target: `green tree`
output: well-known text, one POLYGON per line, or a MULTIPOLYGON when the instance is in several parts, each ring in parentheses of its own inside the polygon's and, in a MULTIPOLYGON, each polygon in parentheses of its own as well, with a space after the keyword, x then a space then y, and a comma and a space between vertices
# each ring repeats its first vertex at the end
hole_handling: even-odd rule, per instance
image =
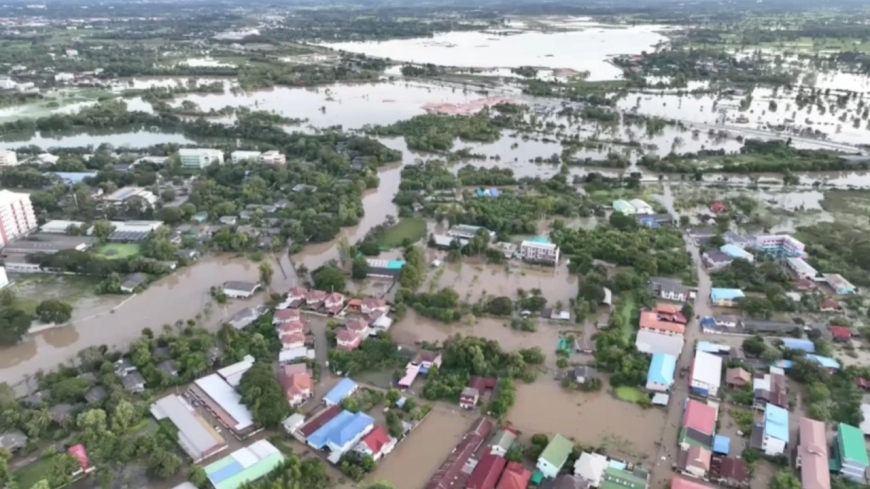
POLYGON ((29 330, 32 320, 30 316, 25 312, 19 309, 12 307, 8 307, 0 309, 0 344, 5 345, 14 345, 18 343, 29 330))
POLYGON ((122 436, 128 432, 135 422, 136 418, 136 409, 133 404, 126 400, 123 400, 118 403, 113 412, 111 420, 112 430, 117 436, 122 436))
POLYGON ((765 351, 766 347, 765 341, 760 335, 755 335, 751 337, 744 340, 742 344, 742 348, 746 354, 754 356, 759 356, 765 351))
POLYGON ((108 221, 96 221, 93 226, 92 235, 97 238, 101 242, 106 242, 109 236, 114 230, 114 226, 108 221))
POLYGON ((270 262, 266 261, 262 261, 259 265, 259 270, 260 282, 268 289, 270 286, 271 282, 274 272, 274 270, 270 262))
POLYGON ((771 489, 801 489, 802 487, 801 481, 794 475, 793 471, 789 469, 785 469, 778 472, 770 482, 768 488, 771 489))
POLYGON ((42 479, 29 488, 32 489, 52 489, 51 485, 47 479, 42 479))
POLYGON ((252 412, 254 420, 259 424, 268 429, 276 429, 280 427, 282 422, 292 413, 283 391, 270 362, 259 362, 243 374, 238 387, 242 401, 252 412))
POLYGON ((201 466, 195 466, 188 472, 188 480, 195 486, 200 489, 205 489, 208 485, 208 476, 205 471, 201 466))
POLYGON ((60 324, 69 321, 72 315, 73 308, 70 304, 54 299, 47 299, 39 304, 35 311, 37 316, 42 323, 53 323, 60 324))
POLYGON ((324 266, 319 268, 312 273, 312 280, 315 288, 322 290, 333 292, 339 292, 345 290, 346 282, 343 272, 338 268, 331 266, 324 266))
POLYGON ((352 271, 351 275, 354 280, 362 280, 366 278, 369 272, 369 266, 367 261, 364 257, 355 258, 352 264, 352 271))

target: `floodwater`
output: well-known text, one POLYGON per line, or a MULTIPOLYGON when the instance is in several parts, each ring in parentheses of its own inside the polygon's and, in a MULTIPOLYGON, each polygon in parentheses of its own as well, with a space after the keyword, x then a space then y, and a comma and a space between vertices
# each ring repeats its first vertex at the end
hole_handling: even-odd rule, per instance
POLYGON ((583 393, 564 390, 555 380, 542 379, 530 384, 516 381, 515 403, 507 417, 509 423, 528 436, 538 433, 543 433, 551 436, 557 433, 586 446, 604 447, 609 455, 644 462, 651 459, 656 452, 656 443, 660 438, 666 418, 665 411, 657 408, 645 410, 634 404, 618 400, 609 391, 609 382, 605 377, 602 390, 594 393, 583 393), (594 420, 611 420, 603 423, 594 420))
MULTIPOLYGON (((258 264, 245 259, 236 259, 230 256, 221 256, 202 260, 195 265, 179 271, 153 284, 142 293, 125 298, 120 304, 111 303, 76 310, 71 325, 45 331, 29 338, 23 343, 14 347, 0 349, 0 381, 14 384, 37 371, 50 369, 73 358, 78 351, 88 347, 106 345, 115 348, 124 347, 139 336, 144 328, 160 329, 165 325, 173 325, 176 321, 192 319, 201 314, 201 325, 214 328, 222 324, 222 320, 244 308, 262 301, 265 293, 246 301, 230 301, 224 305, 214 304, 208 289, 229 280, 258 281, 258 264)), ((282 273, 282 267, 276 265, 272 286, 278 289, 287 288, 296 280, 291 272, 287 278, 282 273)), ((282 263, 285 270, 290 267, 282 263)))
POLYGON ((476 415, 463 411, 457 406, 452 410, 437 404, 422 423, 387 456, 378 465, 374 472, 369 476, 366 485, 382 479, 392 482, 397 488, 408 489, 423 489, 427 482, 444 461, 471 425, 476 415))
POLYGON ((192 144, 193 141, 180 134, 140 130, 121 133, 93 134, 86 133, 52 137, 39 134, 29 139, 13 141, 9 140, 0 140, 0 149, 13 149, 29 145, 36 145, 44 148, 97 146, 107 143, 115 147, 126 147, 137 148, 169 143, 182 144, 192 144))
POLYGON ((622 70, 607 62, 609 57, 623 54, 638 55, 645 51, 654 51, 657 44, 667 42, 667 38, 659 33, 660 26, 647 25, 626 27, 608 26, 578 20, 570 25, 560 26, 571 30, 560 32, 543 32, 499 29, 500 31, 453 32, 436 34, 431 38, 398 39, 379 42, 345 42, 324 44, 329 48, 411 63, 463 67, 494 68, 512 68, 527 66, 584 71, 590 72, 589 80, 613 80, 622 78, 622 70))
POLYGON ((203 112, 217 111, 225 107, 246 107, 255 110, 274 111, 285 117, 308 120, 305 124, 320 128, 339 125, 345 128, 360 128, 365 125, 388 125, 425 113, 425 104, 467 104, 486 98, 486 95, 461 88, 414 82, 391 82, 341 85, 313 88, 297 88, 277 87, 273 89, 250 92, 229 92, 222 94, 188 94, 175 99, 175 105, 180 105, 184 100, 196 103, 203 112))

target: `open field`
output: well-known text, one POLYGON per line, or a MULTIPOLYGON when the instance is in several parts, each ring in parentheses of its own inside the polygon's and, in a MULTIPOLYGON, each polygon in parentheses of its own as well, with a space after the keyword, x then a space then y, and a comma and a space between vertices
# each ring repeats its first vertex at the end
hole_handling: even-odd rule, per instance
POLYGON ((418 218, 403 218, 396 225, 386 230, 379 240, 379 245, 392 248, 401 247, 405 241, 416 242, 426 237, 426 220, 418 218))
POLYGON ((12 278, 12 285, 8 288, 15 296, 14 305, 27 312, 33 314, 38 304, 47 299, 57 299, 74 305, 79 301, 89 296, 93 295, 94 289, 101 279, 97 277, 44 275, 36 274, 32 275, 17 275, 12 278))
POLYGON ((131 257, 140 254, 140 245, 136 244, 121 244, 111 243, 101 246, 97 252, 99 256, 108 259, 122 259, 131 257))
POLYGON ((53 465, 52 460, 47 457, 43 457, 30 464, 23 467, 13 472, 14 479, 18 487, 32 487, 42 479, 47 478, 52 471, 53 465))

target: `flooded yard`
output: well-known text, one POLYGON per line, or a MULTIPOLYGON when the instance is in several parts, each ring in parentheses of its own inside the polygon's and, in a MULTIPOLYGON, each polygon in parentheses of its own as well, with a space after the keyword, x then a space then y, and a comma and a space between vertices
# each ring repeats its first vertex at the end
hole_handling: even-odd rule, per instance
POLYGON ((543 433, 551 436, 557 433, 584 445, 604 448, 609 455, 644 463, 648 466, 653 461, 663 429, 676 429, 665 425, 665 411, 657 408, 645 410, 636 405, 616 399, 609 391, 609 381, 605 378, 602 392, 586 393, 566 391, 555 381, 545 378, 531 384, 517 382, 516 402, 507 417, 510 424, 522 431, 525 439, 536 433, 543 433))
POLYGON ((430 478, 447 457, 476 417, 476 413, 463 412, 457 406, 454 411, 439 406, 432 410, 423 423, 395 448, 393 452, 380 462, 364 484, 369 484, 381 479, 390 480, 396 488, 407 489, 423 489, 430 478))

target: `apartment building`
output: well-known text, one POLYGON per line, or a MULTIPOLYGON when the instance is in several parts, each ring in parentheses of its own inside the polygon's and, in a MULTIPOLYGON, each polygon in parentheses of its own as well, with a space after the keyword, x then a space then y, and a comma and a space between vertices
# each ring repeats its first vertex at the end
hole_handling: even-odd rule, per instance
POLYGON ((0 149, 0 167, 10 166, 14 166, 18 165, 17 155, 14 151, 2 149, 0 149))
POLYGON ((804 244, 796 239, 788 235, 764 235, 756 237, 755 247, 769 255, 777 257, 801 257, 804 253, 804 244))
POLYGON ((214 163, 223 164, 224 160, 224 156, 222 151, 215 149, 199 148, 193 149, 180 149, 179 152, 181 167, 188 169, 203 169, 214 163))
POLYGON ((29 195, 21 193, 17 193, 6 190, 0 190, 0 246, 6 246, 13 240, 26 235, 37 228, 38 226, 29 195))
POLYGON ((244 161, 253 160, 259 161, 261 157, 261 153, 257 151, 233 151, 230 156, 233 164, 237 164, 244 161))
POLYGON ((542 262, 556 264, 559 259, 559 250, 558 246, 541 237, 535 239, 523 241, 520 246, 520 253, 524 260, 532 262, 542 262))

